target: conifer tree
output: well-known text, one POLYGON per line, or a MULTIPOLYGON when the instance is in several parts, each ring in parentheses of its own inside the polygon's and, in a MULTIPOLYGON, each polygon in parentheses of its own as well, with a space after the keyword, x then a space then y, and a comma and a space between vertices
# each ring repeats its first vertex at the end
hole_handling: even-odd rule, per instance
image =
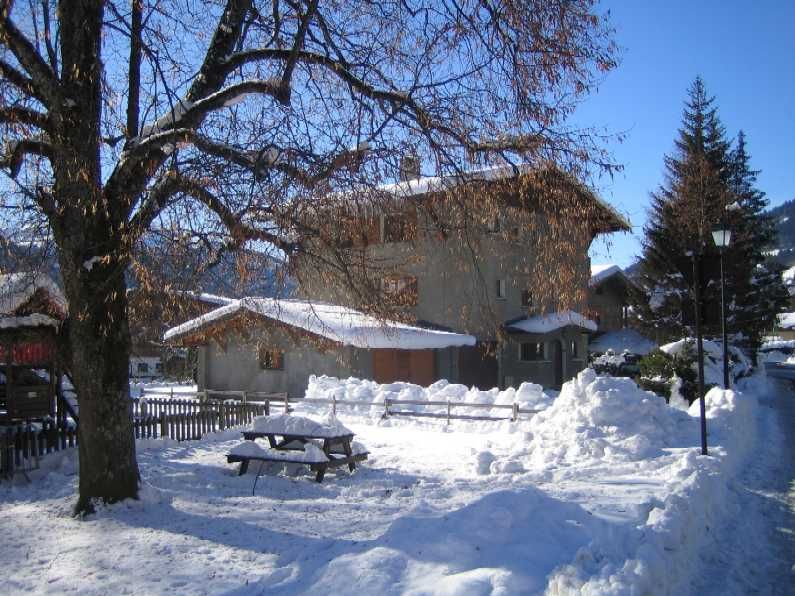
POLYGON ((752 348, 756 347, 763 332, 774 327, 776 314, 786 307, 788 294, 781 278, 781 265, 765 258, 764 251, 774 245, 777 233, 774 219, 764 210, 769 206, 764 194, 756 186, 758 171, 751 168, 744 132, 740 130, 735 147, 729 154, 729 186, 735 201, 726 211, 726 222, 732 231, 733 239, 725 258, 729 265, 727 279, 728 293, 734 298, 729 306, 727 315, 729 328, 742 331, 752 348))
MULTIPOLYGON (((690 89, 674 154, 665 157, 665 183, 656 191, 651 193, 651 209, 645 232, 640 271, 641 288, 635 294, 635 311, 639 324, 660 341, 692 333, 682 319, 683 308, 690 308, 685 301, 692 300, 692 290, 682 274, 683 257, 696 252, 709 257, 718 255, 710 232, 716 224, 727 224, 732 232, 732 241, 724 256, 725 262, 727 326, 730 335, 754 349, 763 331, 773 326, 776 313, 783 308, 788 297, 775 264, 765 262, 764 251, 775 241, 775 223, 764 212, 767 205, 764 195, 756 186, 757 171, 751 168, 744 132, 739 133, 735 148, 731 148, 717 113, 714 98, 707 95, 702 79, 697 78, 690 89)), ((720 308, 720 280, 714 279, 704 289, 704 302, 710 308, 720 308)), ((719 332, 717 325, 706 332, 719 332)))
POLYGON ((635 295, 635 313, 639 324, 659 341, 688 333, 682 319, 682 304, 692 293, 678 266, 682 258, 696 251, 715 251, 711 245, 710 234, 712 225, 719 221, 722 213, 730 202, 728 157, 729 147, 724 128, 717 114, 714 98, 708 95, 703 82, 699 76, 690 88, 674 153, 665 157, 665 182, 651 194, 651 206, 644 239, 640 271, 641 291, 635 295))

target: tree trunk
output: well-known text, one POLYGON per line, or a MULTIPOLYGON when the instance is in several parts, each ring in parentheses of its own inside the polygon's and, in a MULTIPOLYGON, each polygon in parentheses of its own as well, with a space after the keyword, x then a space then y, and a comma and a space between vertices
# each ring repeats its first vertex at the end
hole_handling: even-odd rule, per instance
POLYGON ((58 211, 49 215, 57 246, 65 291, 69 304, 69 330, 72 371, 80 409, 79 440, 80 481, 76 514, 91 512, 93 499, 110 502, 137 497, 139 479, 132 423, 128 373, 130 344, 127 310, 125 271, 129 261, 123 239, 126 216, 121 197, 107 197, 103 194, 100 155, 101 91, 101 41, 103 2, 99 0, 74 0, 67 10, 59 10, 62 63, 61 82, 62 104, 54 110, 54 141, 58 149, 52 163, 55 182, 53 191, 58 211))
POLYGON ((91 500, 96 498, 108 503, 137 496, 139 477, 135 450, 128 374, 130 337, 127 319, 127 301, 123 271, 107 274, 96 270, 78 273, 79 280, 67 284, 67 292, 71 308, 69 334, 72 351, 73 374, 80 407, 79 442, 80 475, 77 513, 92 511, 91 500))

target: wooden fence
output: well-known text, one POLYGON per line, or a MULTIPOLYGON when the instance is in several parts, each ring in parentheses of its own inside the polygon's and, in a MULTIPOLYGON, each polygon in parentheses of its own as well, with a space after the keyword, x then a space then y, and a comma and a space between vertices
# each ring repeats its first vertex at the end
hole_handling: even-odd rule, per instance
POLYGON ((38 467, 38 461, 44 455, 76 446, 77 442, 77 432, 75 428, 70 426, 60 426, 50 419, 38 424, 21 424, 0 428, 0 477, 11 477, 18 470, 24 470, 38 467))
MULTIPOLYGON (((178 441, 197 440, 206 434, 251 423, 255 416, 268 414, 270 405, 266 402, 203 402, 187 400, 161 400, 142 403, 136 399, 133 404, 133 430, 136 438, 170 438, 178 441)), ((76 427, 62 425, 49 419, 41 423, 31 424, 21 424, 0 428, 0 477, 12 477, 16 471, 24 471, 37 468, 42 457, 53 452, 77 446, 78 436, 76 427)))
POLYGON ((134 410, 133 425, 136 438, 170 438, 178 441, 199 439, 206 434, 251 423, 255 416, 269 414, 269 404, 265 402, 230 403, 218 402, 202 402, 186 400, 161 400, 139 403, 134 410))

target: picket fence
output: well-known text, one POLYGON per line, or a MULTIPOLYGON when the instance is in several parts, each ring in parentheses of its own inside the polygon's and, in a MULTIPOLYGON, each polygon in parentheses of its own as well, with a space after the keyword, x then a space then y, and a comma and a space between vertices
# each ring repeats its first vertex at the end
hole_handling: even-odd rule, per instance
MULTIPOLYGON (((179 441, 200 439, 207 434, 251 423, 255 416, 269 414, 269 402, 203 402, 188 399, 143 401, 134 398, 132 406, 133 428, 135 438, 169 438, 179 441)), ((78 435, 76 426, 47 419, 40 423, 27 424, 21 423, 0 429, 0 478, 8 478, 19 472, 24 472, 38 468, 40 459, 47 454, 78 446, 78 435)))

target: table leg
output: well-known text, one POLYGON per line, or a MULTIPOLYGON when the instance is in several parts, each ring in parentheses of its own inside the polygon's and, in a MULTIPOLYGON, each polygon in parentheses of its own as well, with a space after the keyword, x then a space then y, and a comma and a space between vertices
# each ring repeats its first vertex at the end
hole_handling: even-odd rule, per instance
MULTIPOLYGON (((352 448, 349 440, 343 440, 343 450, 347 457, 352 457, 352 448)), ((355 461, 350 461, 348 465, 349 469, 349 472, 353 472, 356 468, 356 464, 355 461)))
POLYGON ((316 482, 321 483, 324 477, 326 471, 326 467, 328 467, 324 464, 320 464, 317 469, 316 480, 316 482))

